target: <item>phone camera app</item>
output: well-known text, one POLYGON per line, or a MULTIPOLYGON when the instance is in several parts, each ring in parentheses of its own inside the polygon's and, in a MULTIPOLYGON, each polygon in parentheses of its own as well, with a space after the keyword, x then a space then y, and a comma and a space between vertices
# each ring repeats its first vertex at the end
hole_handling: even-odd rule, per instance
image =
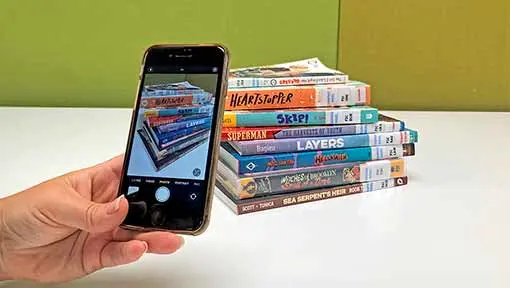
MULTIPOLYGON (((148 75, 144 79, 135 131, 128 170, 128 175, 139 177, 156 177, 168 179, 183 179, 204 180, 204 172, 207 164, 209 140, 211 134, 213 113, 214 109, 217 75, 213 74, 188 73, 168 74, 153 73, 148 75)), ((177 67, 178 70, 185 70, 185 67, 177 67)))

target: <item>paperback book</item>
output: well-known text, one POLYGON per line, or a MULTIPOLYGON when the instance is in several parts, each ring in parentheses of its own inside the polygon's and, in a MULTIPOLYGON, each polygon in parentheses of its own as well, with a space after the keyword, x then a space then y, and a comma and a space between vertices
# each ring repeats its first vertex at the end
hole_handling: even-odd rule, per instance
POLYGON ((270 194, 286 193, 307 190, 314 188, 337 186, 347 184, 379 180, 405 176, 406 172, 405 160, 401 158, 399 159, 344 163, 333 165, 304 168, 299 168, 283 170, 274 172, 268 172, 252 173, 239 176, 220 160, 218 163, 218 169, 217 178, 226 186, 230 189, 235 198, 242 199, 264 196, 270 194))
POLYGON ((406 130, 405 122, 382 114, 378 112, 378 121, 374 123, 361 124, 328 125, 306 126, 268 126, 246 127, 222 127, 221 141, 247 141, 271 139, 282 139, 327 136, 335 136, 361 134, 367 134, 383 132, 396 132, 406 130))
POLYGON ((415 154, 415 143, 406 144, 382 146, 363 147, 336 149, 321 151, 311 151, 288 153, 242 156, 237 153, 228 143, 222 142, 220 148, 220 152, 219 156, 222 161, 233 170, 236 174, 241 175, 252 173, 270 171, 276 171, 297 168, 324 166, 349 162, 353 162, 392 159, 411 156, 415 154))
POLYGON ((230 141, 228 142, 237 153, 241 155, 252 155, 271 154, 310 151, 321 151, 346 148, 393 145, 401 144, 416 143, 418 139, 418 135, 416 131, 407 128, 405 131, 393 132, 386 132, 367 134, 363 134, 336 136, 306 137, 300 138, 277 139, 265 140, 241 141, 230 141))
POLYGON ((349 81, 343 84, 304 85, 298 86, 265 87, 253 88, 229 88, 225 100, 225 110, 251 110, 274 109, 308 108, 323 107, 332 107, 365 106, 370 105, 370 86, 365 83, 357 81, 349 81))
POLYGON ((278 64, 235 69, 231 69, 229 73, 228 87, 231 88, 266 87, 304 85, 331 84, 346 83, 349 79, 347 74, 330 68, 325 65, 317 58, 311 58, 302 60, 278 64))
POLYGON ((336 198, 344 196, 383 190, 406 185, 408 184, 408 176, 388 179, 344 185, 335 187, 321 188, 291 193, 278 194, 246 199, 236 199, 226 186, 223 185, 221 181, 216 181, 216 186, 215 195, 232 211, 237 215, 246 214, 296 205, 336 198))
POLYGON ((354 107, 328 107, 305 109, 289 109, 269 110, 239 111, 224 111, 223 127, 242 127, 265 126, 305 126, 328 125, 361 124, 376 123, 378 120, 378 109, 368 106, 358 106, 354 107))

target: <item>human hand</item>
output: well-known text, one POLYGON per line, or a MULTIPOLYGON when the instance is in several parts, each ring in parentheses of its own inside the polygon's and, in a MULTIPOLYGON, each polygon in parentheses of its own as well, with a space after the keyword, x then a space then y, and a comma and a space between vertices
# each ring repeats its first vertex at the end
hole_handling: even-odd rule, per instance
POLYGON ((183 243, 182 237, 171 233, 161 232, 140 233, 118 228, 128 213, 128 203, 124 197, 116 198, 120 179, 123 157, 119 156, 108 161, 95 166, 69 173, 42 183, 21 192, 0 200, 0 279, 27 280, 49 283, 65 282, 79 278, 104 268, 131 263, 137 260, 145 253, 169 254, 175 252, 183 243))

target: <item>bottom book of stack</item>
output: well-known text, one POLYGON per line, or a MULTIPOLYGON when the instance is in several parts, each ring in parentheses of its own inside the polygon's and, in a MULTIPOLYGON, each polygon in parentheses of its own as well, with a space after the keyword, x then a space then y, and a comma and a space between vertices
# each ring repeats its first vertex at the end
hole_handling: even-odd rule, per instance
POLYGON ((228 161, 218 161, 218 167, 216 177, 216 195, 223 202, 236 214, 246 214, 271 209, 300 204, 343 196, 380 190, 406 185, 408 181, 404 157, 384 160, 345 163, 315 167, 289 169, 278 171, 270 171, 239 175, 229 166, 228 161))

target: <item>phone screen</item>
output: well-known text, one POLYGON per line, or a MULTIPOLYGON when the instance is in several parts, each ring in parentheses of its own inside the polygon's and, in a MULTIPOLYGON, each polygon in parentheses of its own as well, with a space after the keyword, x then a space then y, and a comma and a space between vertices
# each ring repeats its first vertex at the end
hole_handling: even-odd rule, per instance
POLYGON ((146 54, 140 77, 140 82, 130 132, 123 175, 120 189, 130 203, 128 215, 123 224, 140 227, 179 230, 197 230, 203 223, 212 159, 212 150, 217 132, 218 103, 221 93, 225 55, 222 50, 216 47, 174 48, 167 47, 149 50, 146 54))

